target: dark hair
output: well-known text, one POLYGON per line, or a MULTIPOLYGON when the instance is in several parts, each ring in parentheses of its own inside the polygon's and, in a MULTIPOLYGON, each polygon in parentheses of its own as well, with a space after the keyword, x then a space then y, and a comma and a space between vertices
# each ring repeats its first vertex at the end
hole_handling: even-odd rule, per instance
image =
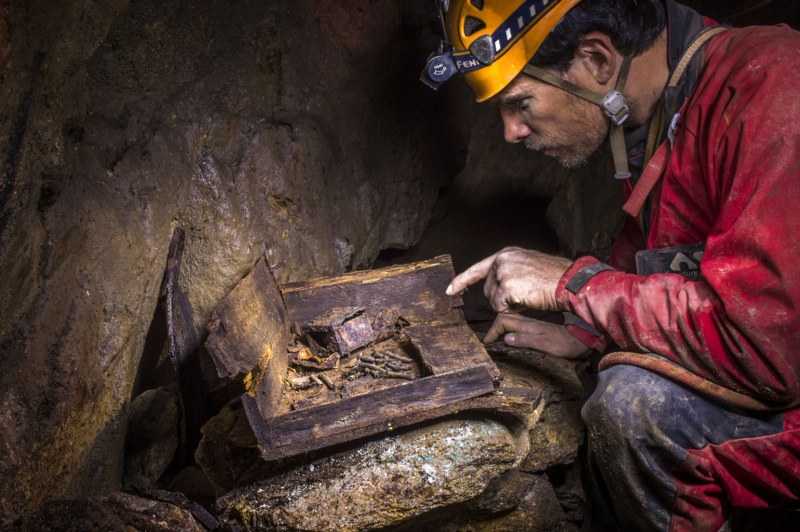
POLYGON ((552 68, 561 73, 568 69, 573 59, 581 37, 593 31, 598 31, 609 36, 617 50, 627 56, 636 56, 648 50, 666 26, 666 12, 663 0, 583 0, 567 14, 545 40, 531 61, 534 66, 552 68))

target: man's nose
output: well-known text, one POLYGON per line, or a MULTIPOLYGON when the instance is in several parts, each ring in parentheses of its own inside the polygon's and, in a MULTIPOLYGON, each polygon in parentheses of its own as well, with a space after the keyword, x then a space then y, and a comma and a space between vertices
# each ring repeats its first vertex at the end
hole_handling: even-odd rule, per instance
POLYGON ((500 112, 504 125, 504 136, 506 141, 510 143, 518 143, 530 135, 531 131, 530 127, 522 120, 519 112, 513 109, 500 106, 500 112))

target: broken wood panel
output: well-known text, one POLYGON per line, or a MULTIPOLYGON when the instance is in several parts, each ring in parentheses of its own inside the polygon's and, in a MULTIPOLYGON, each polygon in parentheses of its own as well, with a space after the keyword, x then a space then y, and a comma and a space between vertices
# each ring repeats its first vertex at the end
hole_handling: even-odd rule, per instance
POLYGON ((179 279, 185 242, 185 231, 179 227, 174 230, 169 249, 164 281, 165 294, 164 299, 168 338, 168 354, 175 367, 180 391, 181 423, 181 435, 178 453, 179 463, 187 463, 190 449, 195 449, 200 439, 200 428, 206 418, 204 401, 205 397, 199 355, 199 343, 196 336, 189 296, 180 288, 179 279))
POLYGON ((478 410, 493 411, 499 413, 512 415, 525 425, 533 421, 529 418, 533 412, 539 405, 543 395, 540 389, 521 387, 502 387, 494 394, 473 399, 465 403, 465 410, 478 410))
POLYGON ((265 421, 259 414, 255 399, 248 396, 241 398, 257 439, 263 458, 269 460, 287 457, 375 434, 417 422, 431 419, 454 412, 452 404, 493 392, 494 386, 488 366, 476 366, 445 374, 429 377, 340 401, 288 413, 265 421))
POLYGON ((407 327, 405 331, 412 344, 421 355, 426 370, 435 375, 483 364, 488 366, 494 379, 500 378, 500 372, 486 351, 483 345, 465 322, 450 324, 407 327))
POLYGON ((372 317, 382 310, 388 308, 396 311, 403 317, 413 323, 435 320, 455 320, 457 316, 450 312, 453 307, 463 305, 460 296, 447 296, 444 291, 454 276, 453 266, 449 256, 440 256, 430 260, 367 271, 353 272, 337 277, 288 284, 281 287, 290 321, 304 323, 310 321, 326 310, 337 307, 361 307, 372 317))
POLYGON ((282 381, 285 377, 288 367, 287 352, 289 329, 284 305, 279 288, 263 256, 257 262, 250 274, 240 281, 213 311, 208 326, 209 334, 205 344, 215 363, 219 376, 224 377, 251 373, 249 387, 253 394, 257 388, 261 397, 260 402, 265 414, 269 415, 277 410, 282 399, 283 389, 282 381))

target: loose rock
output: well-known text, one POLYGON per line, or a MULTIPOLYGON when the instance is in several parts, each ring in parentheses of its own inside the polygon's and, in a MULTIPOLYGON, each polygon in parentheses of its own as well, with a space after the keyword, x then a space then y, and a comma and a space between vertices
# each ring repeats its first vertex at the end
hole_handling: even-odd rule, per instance
POLYGON ((178 428, 179 418, 176 391, 163 388, 144 391, 132 403, 127 436, 124 478, 124 487, 129 488, 147 488, 153 486, 172 461, 179 444, 178 428))
POLYGON ((449 420, 431 426, 370 442, 353 451, 292 470, 271 480, 228 494, 218 501, 228 521, 238 523, 245 530, 368 530, 397 525, 441 507, 467 501, 482 492, 491 481, 515 465, 521 457, 515 438, 503 424, 487 420, 449 420))
POLYGON ((95 497, 84 500, 63 500, 51 502, 32 515, 14 524, 13 529, 22 532, 38 532, 44 530, 75 531, 117 531, 144 530, 152 532, 172 532, 178 530, 188 532, 204 532, 208 530, 188 511, 169 503, 151 500, 120 492, 104 497, 95 497))

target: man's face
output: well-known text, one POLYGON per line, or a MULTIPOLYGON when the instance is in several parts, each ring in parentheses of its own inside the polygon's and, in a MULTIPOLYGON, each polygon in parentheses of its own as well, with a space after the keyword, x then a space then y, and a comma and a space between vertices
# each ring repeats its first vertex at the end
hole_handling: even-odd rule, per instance
MULTIPOLYGON (((491 100, 497 105, 504 123, 506 141, 512 143, 522 142, 529 149, 539 151, 548 156, 557 158, 562 165, 568 168, 575 168, 585 163, 589 156, 599 148, 608 133, 609 125, 600 108, 565 91, 521 73, 501 92, 491 100)), ((564 77, 572 82, 569 70, 564 77)))

